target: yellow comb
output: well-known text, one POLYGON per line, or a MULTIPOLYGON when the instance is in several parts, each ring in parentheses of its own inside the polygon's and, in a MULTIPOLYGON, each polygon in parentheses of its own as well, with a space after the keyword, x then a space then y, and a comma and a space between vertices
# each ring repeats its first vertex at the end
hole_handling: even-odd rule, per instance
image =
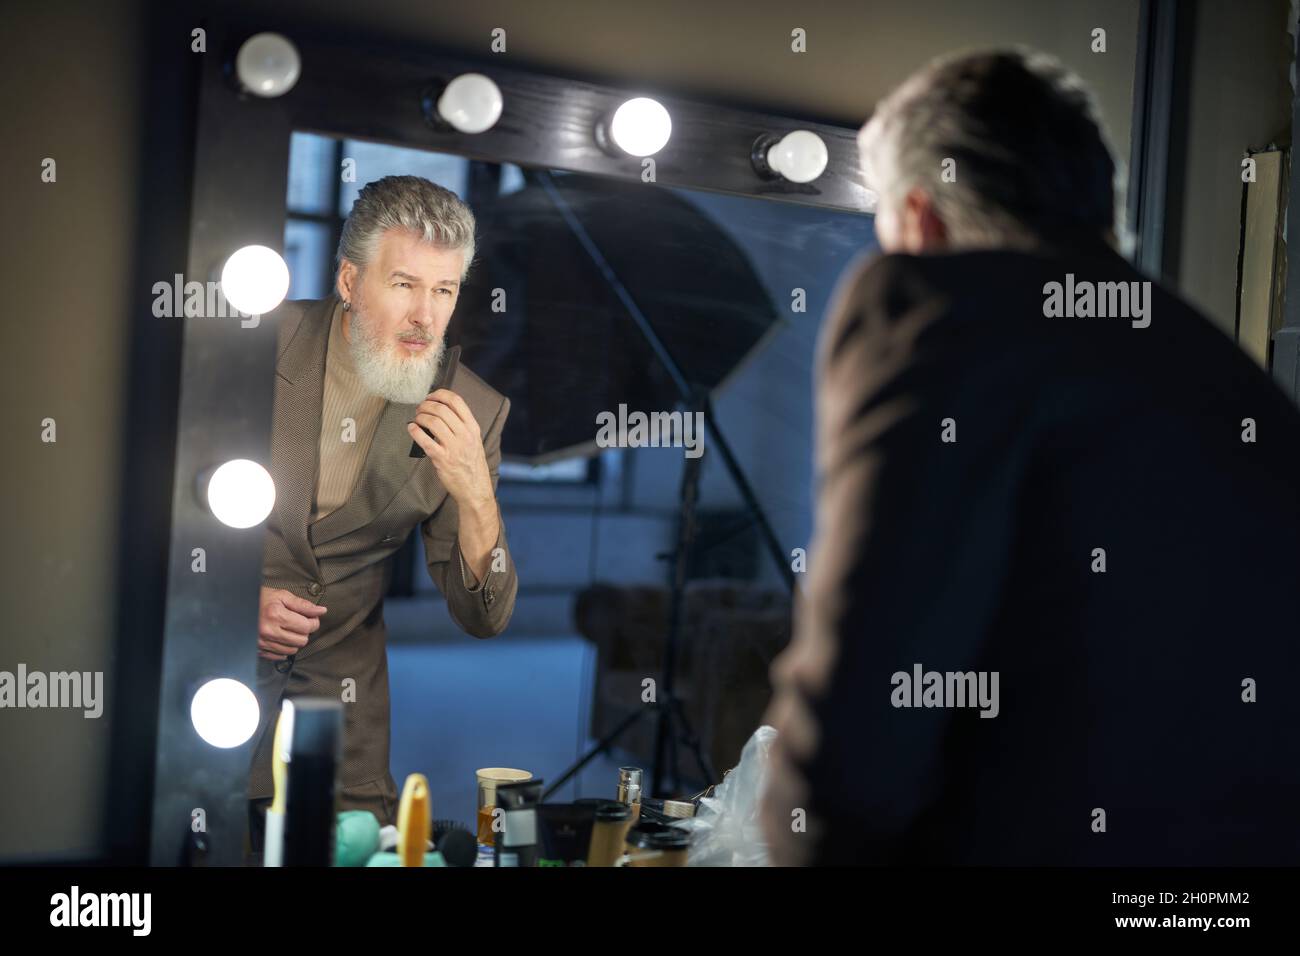
POLYGON ((431 833, 431 810, 428 784, 424 774, 412 773, 406 778, 400 802, 397 825, 398 831, 398 843, 397 848, 400 864, 407 867, 418 867, 423 865, 428 840, 431 833))

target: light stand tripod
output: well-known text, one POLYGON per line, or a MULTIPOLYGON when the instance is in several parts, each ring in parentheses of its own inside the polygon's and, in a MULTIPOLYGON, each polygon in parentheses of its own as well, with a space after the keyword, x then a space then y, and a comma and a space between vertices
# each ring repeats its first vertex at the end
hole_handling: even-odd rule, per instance
MULTIPOLYGON (((680 784, 677 747, 679 741, 690 749, 706 782, 713 780, 713 770, 675 692, 675 670, 684 614, 686 574, 691 549, 696 533, 696 511, 703 454, 693 458, 687 457, 679 493, 680 503, 675 550, 660 556, 672 563, 672 579, 669 627, 659 678, 654 688, 654 698, 643 708, 635 710, 545 790, 543 800, 569 780, 598 755, 604 752, 638 721, 652 713, 657 718, 650 795, 662 793, 665 755, 674 792, 680 784)), ((686 414, 694 414, 688 407, 686 414)))
MULTIPOLYGON (((606 751, 634 724, 648 713, 656 713, 657 720, 650 796, 662 794, 664 759, 666 753, 674 793, 680 784, 677 745, 678 738, 691 749, 707 783, 714 782, 714 774, 675 693, 674 672, 685 604, 685 582, 690 547, 694 540, 700 472, 703 454, 694 458, 687 457, 681 486, 677 544, 671 555, 673 567, 669 630, 655 701, 629 715, 547 787, 542 796, 544 801, 597 756, 606 751)), ((625 308, 674 384, 688 415, 700 412, 707 427, 710 442, 715 445, 744 502, 758 524, 766 547, 793 596, 795 576, 756 496, 715 419, 707 391, 692 386, 645 315, 555 185, 549 173, 540 170, 535 175, 598 270, 625 308)))

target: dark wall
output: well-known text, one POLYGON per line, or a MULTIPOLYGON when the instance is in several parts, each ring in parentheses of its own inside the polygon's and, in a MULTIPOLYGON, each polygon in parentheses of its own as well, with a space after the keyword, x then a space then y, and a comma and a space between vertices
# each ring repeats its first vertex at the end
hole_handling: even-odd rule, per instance
MULTIPOLYGON (((138 237, 136 172, 140 158, 137 65, 143 56, 132 9, 55 3, 6 10, 1 66, 7 111, 4 182, 5 356, 3 417, 6 450, 3 576, 5 591, 1 669, 103 671, 107 692, 112 678, 115 597, 122 574, 117 553, 120 483, 133 259, 138 237), (41 443, 41 421, 55 419, 57 442, 41 443), (42 161, 55 159, 57 182, 41 183, 42 161)), ((86 853, 98 849, 104 809, 100 791, 108 769, 112 709, 96 720, 70 710, 0 710, 0 751, 6 785, 0 789, 0 855, 86 853)))

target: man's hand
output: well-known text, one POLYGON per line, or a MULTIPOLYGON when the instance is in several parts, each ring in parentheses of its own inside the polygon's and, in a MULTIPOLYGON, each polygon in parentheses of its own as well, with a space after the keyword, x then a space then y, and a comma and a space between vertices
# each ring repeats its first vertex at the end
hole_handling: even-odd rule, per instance
POLYGON ((307 644, 309 635, 319 629, 321 617, 327 609, 297 596, 286 590, 262 587, 260 594, 259 630, 258 645, 260 658, 276 661, 283 660, 296 653, 307 644))
POLYGON ((418 406, 414 422, 408 423, 407 430, 425 452, 442 484, 461 509, 477 511, 494 502, 495 497, 479 426, 468 406, 460 396, 447 389, 437 389, 418 406), (432 440, 424 429, 433 435, 432 440))
POLYGON ((408 431, 425 452, 437 476, 456 504, 459 512, 458 545, 476 585, 484 580, 490 568, 492 552, 501 531, 491 474, 479 426, 469 407, 460 396, 447 389, 438 389, 418 406, 414 422, 407 424, 408 431), (432 433, 432 440, 424 429, 432 433))

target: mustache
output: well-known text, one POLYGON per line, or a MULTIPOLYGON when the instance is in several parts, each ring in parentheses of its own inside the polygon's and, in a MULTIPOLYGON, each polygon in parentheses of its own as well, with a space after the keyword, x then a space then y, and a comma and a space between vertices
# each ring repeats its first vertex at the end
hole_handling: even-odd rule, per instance
POLYGON ((431 344, 434 340, 433 336, 426 333, 414 331, 410 331, 398 335, 398 341, 431 344))

